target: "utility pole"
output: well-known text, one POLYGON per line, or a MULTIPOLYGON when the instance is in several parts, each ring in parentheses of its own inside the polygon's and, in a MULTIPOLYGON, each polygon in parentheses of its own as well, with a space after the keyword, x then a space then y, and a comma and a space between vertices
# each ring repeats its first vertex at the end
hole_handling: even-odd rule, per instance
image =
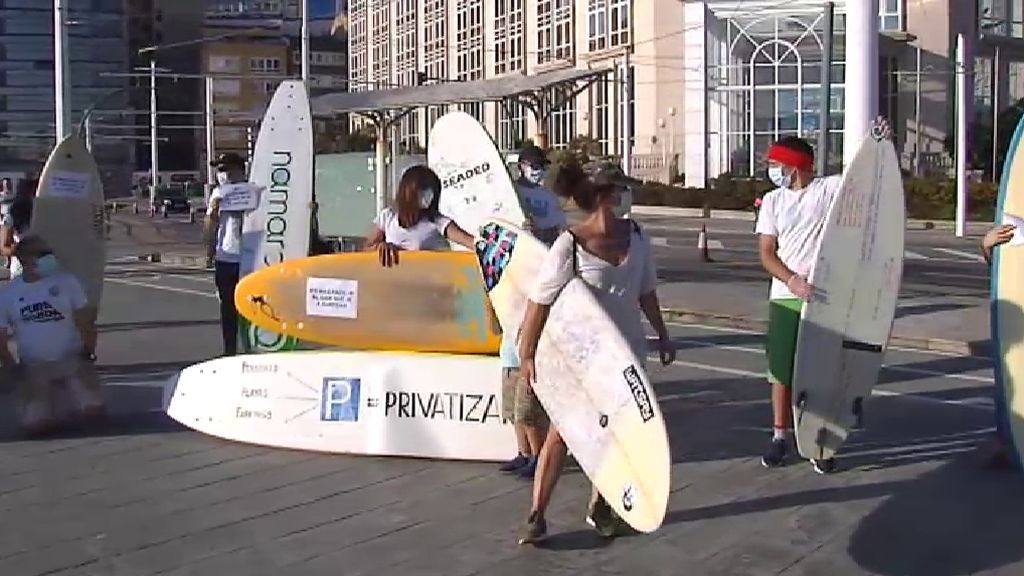
POLYGON ((204 111, 205 129, 206 161, 207 181, 204 190, 204 205, 209 205, 209 198, 216 183, 216 177, 215 170, 211 163, 215 158, 214 129, 213 86, 214 80, 212 76, 206 76, 204 80, 205 90, 204 98, 205 102, 204 111))
POLYGON ((310 62, 309 53, 309 49, 308 6, 309 0, 300 0, 301 22, 301 76, 308 89, 309 85, 309 68, 310 62))
POLYGON ((831 72, 832 66, 834 31, 834 3, 830 1, 825 3, 824 12, 824 30, 822 46, 821 85, 821 103, 819 125, 817 159, 817 171, 820 176, 826 176, 828 169, 829 151, 831 86, 832 80, 831 72))
POLYGON ((150 203, 151 211, 155 209, 156 203, 156 194, 158 185, 159 173, 158 132, 157 124, 158 120, 157 107, 156 76, 156 59, 155 54, 151 56, 149 69, 150 73, 150 126, 151 170, 150 203))
POLYGON ((67 71, 68 67, 67 40, 67 9, 66 0, 54 0, 54 72, 56 131, 56 143, 60 143, 70 132, 70 112, 71 102, 69 96, 67 71))

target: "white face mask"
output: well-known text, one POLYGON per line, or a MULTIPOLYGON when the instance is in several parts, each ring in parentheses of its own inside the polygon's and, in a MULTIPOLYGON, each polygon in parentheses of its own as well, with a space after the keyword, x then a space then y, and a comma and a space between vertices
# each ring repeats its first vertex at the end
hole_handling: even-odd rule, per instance
POLYGON ((217 172, 216 177, 218 184, 223 186, 230 182, 228 174, 225 172, 217 172))
POLYGON ((770 166, 768 169, 768 176, 770 181, 776 186, 782 188, 789 188, 792 183, 792 174, 786 175, 782 166, 770 166))
POLYGON ((532 184, 539 185, 543 182, 546 176, 546 170, 542 168, 534 168, 530 166, 523 166, 522 172, 525 179, 532 184))
POLYGON ((435 194, 432 188, 428 188, 420 191, 419 196, 419 204, 421 209, 428 209, 431 205, 434 199, 435 194))

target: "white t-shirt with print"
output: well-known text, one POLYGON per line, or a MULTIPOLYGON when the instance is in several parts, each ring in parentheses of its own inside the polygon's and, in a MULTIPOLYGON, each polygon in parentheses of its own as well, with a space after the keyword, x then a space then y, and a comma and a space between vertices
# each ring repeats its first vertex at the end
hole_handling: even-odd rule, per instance
POLYGON ((447 227, 452 220, 438 213, 433 222, 424 218, 409 228, 401 228, 397 214, 390 208, 386 208, 374 219, 374 224, 384 232, 385 241, 406 250, 444 251, 450 248, 444 234, 447 227))
POLYGON ((72 314, 87 305, 87 297, 81 284, 71 273, 59 272, 30 283, 21 276, 12 280, 0 292, 0 320, 5 328, 13 330, 19 356, 22 362, 43 362, 60 360, 81 352, 83 344, 72 314))
POLYGON ((564 227, 566 223, 566 218, 557 197, 553 192, 542 186, 529 186, 517 182, 516 187, 524 210, 534 223, 534 227, 538 229, 547 229, 557 227, 564 227))
MULTIPOLYGON (((242 230, 245 212, 241 211, 220 211, 216 244, 215 259, 220 262, 235 263, 240 262, 242 230)), ((212 214, 212 204, 214 199, 221 200, 225 196, 221 187, 217 187, 210 193, 210 206, 207 211, 207 215, 212 214)), ((233 183, 232 187, 247 185, 259 189, 255 184, 247 183, 233 183)))
MULTIPOLYGON (((831 206, 840 188, 841 175, 814 179, 807 187, 799 191, 783 188, 775 189, 764 196, 757 220, 756 234, 777 237, 777 256, 792 271, 805 277, 810 275, 816 258, 819 241, 831 206)), ((783 281, 773 277, 769 299, 796 298, 783 281)))

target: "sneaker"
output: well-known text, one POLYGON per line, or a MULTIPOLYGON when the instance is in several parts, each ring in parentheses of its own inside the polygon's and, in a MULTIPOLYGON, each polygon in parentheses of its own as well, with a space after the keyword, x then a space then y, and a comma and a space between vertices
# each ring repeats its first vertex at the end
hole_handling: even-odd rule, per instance
POLYGON ((529 515, 526 525, 522 529, 520 538, 518 542, 520 545, 531 544, 535 544, 541 541, 546 537, 547 531, 547 527, 546 522, 539 512, 535 511, 529 515))
POLYGON ((594 528, 599 534, 606 538, 610 538, 615 536, 617 531, 618 521, 617 516, 603 496, 599 496, 596 502, 592 504, 588 512, 586 519, 587 524, 594 528))
POLYGON ((788 454, 787 440, 778 438, 773 438, 767 451, 762 458, 762 464, 767 468, 776 468, 784 465, 788 454))
POLYGON ((528 462, 529 458, 521 453, 519 453, 516 457, 500 466, 499 470, 503 472, 516 472, 525 466, 528 462))
POLYGON ((836 469, 835 458, 829 458, 827 459, 812 459, 811 462, 814 469, 818 474, 827 474, 831 473, 836 469))
POLYGON ((531 480, 534 478, 537 466, 537 457, 528 457, 525 465, 524 465, 516 472, 519 477, 526 480, 531 480))

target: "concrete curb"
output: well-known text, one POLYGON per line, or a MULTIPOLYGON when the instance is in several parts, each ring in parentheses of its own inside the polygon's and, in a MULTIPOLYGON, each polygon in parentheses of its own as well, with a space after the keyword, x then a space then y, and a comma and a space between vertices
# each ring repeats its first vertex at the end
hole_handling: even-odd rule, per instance
MULTIPOLYGON (((903 336, 896 334, 890 337, 889 346, 906 348, 918 350, 950 353, 976 357, 990 357, 992 350, 990 341, 969 342, 910 336, 903 336)), ((699 324, 744 330, 763 332, 767 330, 767 321, 763 319, 680 309, 662 308, 662 312, 667 320, 679 322, 699 324)))

